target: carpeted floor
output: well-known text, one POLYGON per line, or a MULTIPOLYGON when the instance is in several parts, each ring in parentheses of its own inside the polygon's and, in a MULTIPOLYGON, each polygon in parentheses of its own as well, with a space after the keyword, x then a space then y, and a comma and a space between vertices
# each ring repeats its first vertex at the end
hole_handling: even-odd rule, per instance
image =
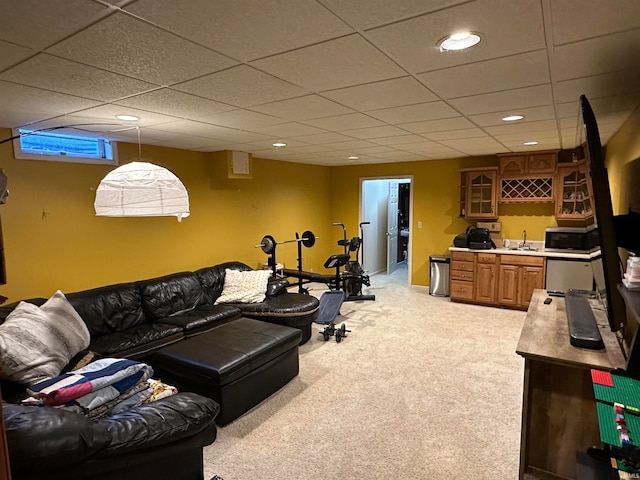
MULTIPOLYGON (((523 361, 515 352, 525 312, 451 303, 446 299, 430 296, 425 289, 408 288, 405 265, 392 275, 375 275, 365 293, 376 293, 376 302, 346 302, 337 321, 353 331, 342 342, 324 341, 320 333, 322 326, 314 324, 314 337, 300 348, 300 374, 281 390, 249 413, 220 430, 217 441, 205 449, 205 479, 218 475, 226 480, 415 479, 516 479, 518 474, 523 361)), ((326 288, 319 285, 311 293, 319 297, 326 288)))

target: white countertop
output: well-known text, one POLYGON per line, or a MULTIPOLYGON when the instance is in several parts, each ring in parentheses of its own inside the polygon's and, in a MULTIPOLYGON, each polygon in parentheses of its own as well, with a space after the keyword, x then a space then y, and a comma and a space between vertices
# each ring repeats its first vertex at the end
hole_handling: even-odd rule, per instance
POLYGON ((588 253, 573 253, 570 251, 560 253, 558 252, 548 252, 543 248, 536 251, 523 251, 504 248, 487 249, 479 250, 474 250, 467 248, 449 247, 449 251, 475 252, 480 253, 510 254, 513 255, 521 255, 540 256, 554 258, 559 258, 580 259, 589 260, 600 255, 600 250, 588 253))

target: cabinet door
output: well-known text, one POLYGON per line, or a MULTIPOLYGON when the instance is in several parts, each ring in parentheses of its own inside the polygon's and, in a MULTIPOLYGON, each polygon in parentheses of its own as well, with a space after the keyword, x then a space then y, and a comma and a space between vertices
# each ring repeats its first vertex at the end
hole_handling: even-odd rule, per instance
POLYGON ((466 218, 485 218, 492 219, 497 218, 497 172, 494 170, 486 170, 488 171, 467 172, 468 177, 466 184, 466 218))
POLYGON ((521 270, 521 277, 519 283, 519 299, 518 303, 524 307, 528 307, 534 290, 544 288, 544 268, 540 267, 534 267, 525 266, 519 267, 521 270))
POLYGON ((500 265, 499 271, 498 288, 497 300, 499 304, 512 305, 517 305, 518 303, 517 293, 518 287, 518 273, 520 267, 513 265, 500 265))
POLYGON ((495 274, 496 266, 493 264, 484 264, 478 263, 476 266, 474 300, 480 302, 495 303, 495 274))
POLYGON ((556 218, 568 220, 583 220, 593 217, 593 212, 591 200, 590 182, 588 178, 588 171, 585 162, 558 167, 556 199, 556 218))

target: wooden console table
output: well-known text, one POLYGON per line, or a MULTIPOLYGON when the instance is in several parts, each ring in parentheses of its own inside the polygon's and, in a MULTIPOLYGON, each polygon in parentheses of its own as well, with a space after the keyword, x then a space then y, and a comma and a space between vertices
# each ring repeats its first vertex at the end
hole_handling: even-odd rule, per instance
POLYGON ((615 334, 610 331, 606 317, 601 310, 594 310, 605 346, 604 350, 591 350, 570 346, 564 298, 555 296, 549 306, 543 303, 547 297, 546 290, 534 290, 516 351, 525 359, 519 479, 524 479, 527 472, 541 479, 576 479, 576 451, 585 451, 588 447, 600 444, 596 407, 590 373, 590 369, 609 370, 625 367, 625 360, 615 334))

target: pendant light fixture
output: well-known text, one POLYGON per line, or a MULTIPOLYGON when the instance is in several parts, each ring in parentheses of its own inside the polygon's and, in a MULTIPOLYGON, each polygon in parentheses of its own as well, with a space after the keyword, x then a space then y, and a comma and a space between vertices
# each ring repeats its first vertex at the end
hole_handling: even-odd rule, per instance
MULTIPOLYGON (((134 161, 117 168, 105 176, 98 187, 94 204, 96 216, 127 217, 176 216, 179 222, 190 215, 188 194, 186 189, 178 177, 166 168, 148 162, 134 161)), ((138 132, 139 159, 141 156, 141 148, 139 126, 138 132)))

